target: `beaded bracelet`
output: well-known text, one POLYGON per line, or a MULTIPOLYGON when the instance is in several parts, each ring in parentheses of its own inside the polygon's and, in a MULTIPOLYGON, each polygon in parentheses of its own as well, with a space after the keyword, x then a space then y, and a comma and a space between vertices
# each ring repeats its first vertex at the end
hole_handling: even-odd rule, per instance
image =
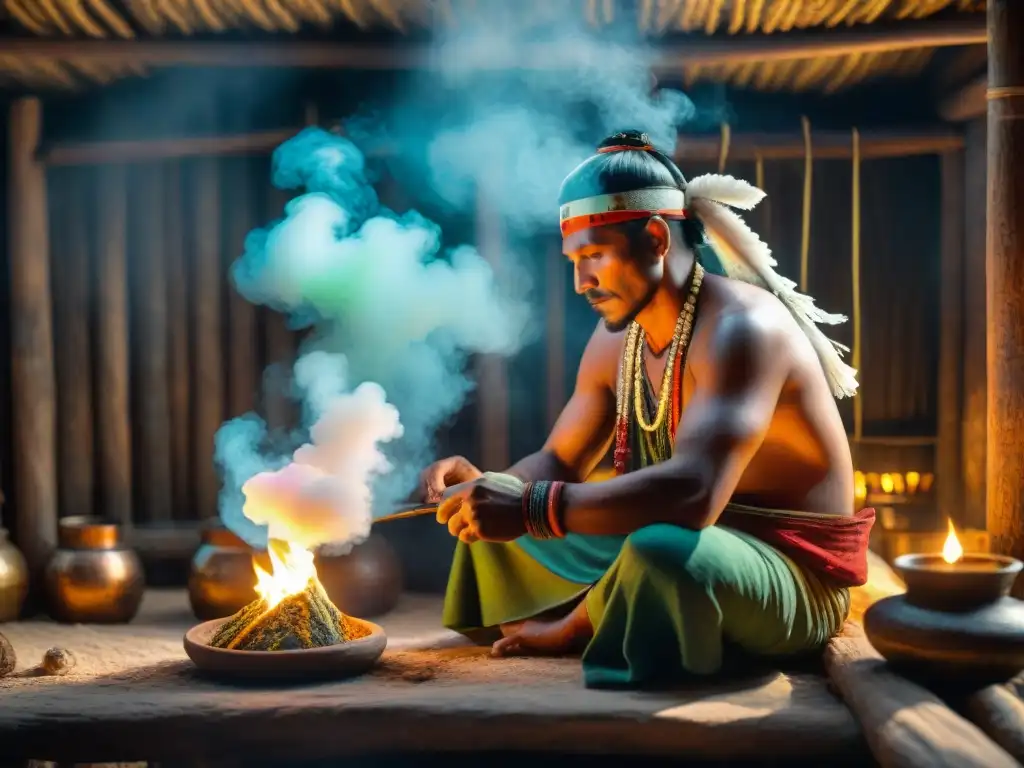
POLYGON ((522 500, 524 524, 527 534, 539 539, 564 538, 564 526, 561 521, 560 499, 563 482, 536 481, 525 484, 522 500))

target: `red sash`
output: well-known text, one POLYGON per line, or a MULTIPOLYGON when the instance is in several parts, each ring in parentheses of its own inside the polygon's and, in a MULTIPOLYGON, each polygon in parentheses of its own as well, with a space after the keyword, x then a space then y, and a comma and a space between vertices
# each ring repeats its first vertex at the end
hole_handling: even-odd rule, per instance
POLYGON ((718 524, 735 529, 753 536, 775 548, 799 565, 819 577, 839 586, 852 587, 864 585, 868 580, 867 558, 870 532, 875 520, 875 509, 864 508, 851 517, 765 511, 731 504, 719 517, 718 524))

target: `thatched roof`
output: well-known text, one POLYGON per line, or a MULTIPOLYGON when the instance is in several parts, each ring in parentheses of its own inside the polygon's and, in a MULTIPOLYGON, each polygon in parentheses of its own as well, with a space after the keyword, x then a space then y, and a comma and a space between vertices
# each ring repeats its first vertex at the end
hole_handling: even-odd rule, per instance
MULTIPOLYGON (((56 40, 143 40, 217 37, 245 31, 287 37, 309 30, 346 28, 414 34, 438 25, 457 24, 465 15, 480 11, 481 0, 0 0, 0 36, 56 40)), ((985 0, 505 0, 522 6, 522 13, 551 13, 554 6, 579 14, 593 27, 634 24, 643 35, 670 41, 681 35, 704 35, 719 39, 785 34, 801 30, 832 31, 903 21, 955 17, 984 12, 985 0)), ((915 47, 902 50, 864 51, 840 55, 706 64, 681 64, 684 82, 713 81, 762 90, 835 91, 878 77, 912 78, 920 74, 933 56, 935 47, 915 47)), ((28 55, 23 47, 4 54, 0 38, 0 79, 32 86, 75 85, 82 82, 104 82, 146 72, 142 62, 81 59, 67 52, 53 55, 28 55)))

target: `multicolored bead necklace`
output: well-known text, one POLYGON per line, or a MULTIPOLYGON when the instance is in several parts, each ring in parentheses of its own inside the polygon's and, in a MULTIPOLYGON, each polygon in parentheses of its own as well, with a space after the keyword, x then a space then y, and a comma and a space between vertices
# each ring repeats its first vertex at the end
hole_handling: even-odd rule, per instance
POLYGON ((641 467, 670 458, 679 418, 682 399, 682 374, 692 334, 697 302, 705 271, 699 263, 695 263, 688 295, 675 327, 655 408, 646 379, 644 358, 645 336, 639 324, 634 321, 628 329, 619 371, 617 391, 614 461, 616 472, 621 474, 627 471, 635 447, 638 451, 641 467), (656 413, 650 422, 647 415, 653 409, 656 413), (637 428, 633 429, 634 420, 637 428))

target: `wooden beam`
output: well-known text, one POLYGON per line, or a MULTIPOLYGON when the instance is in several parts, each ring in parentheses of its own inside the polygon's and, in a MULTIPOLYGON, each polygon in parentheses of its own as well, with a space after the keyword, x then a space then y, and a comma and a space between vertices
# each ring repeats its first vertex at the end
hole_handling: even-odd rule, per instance
MULTIPOLYGON (((292 129, 233 135, 64 143, 51 144, 40 151, 40 159, 48 166, 124 163, 207 156, 258 155, 268 153, 301 130, 297 127, 292 129)), ((861 133, 861 158, 875 159, 956 152, 964 148, 964 138, 958 131, 942 128, 933 130, 907 132, 891 131, 861 133)), ((805 151, 802 138, 796 133, 734 133, 730 140, 730 160, 753 160, 758 155, 766 160, 803 158, 805 151)), ((717 159, 720 151, 720 135, 680 134, 673 157, 679 161, 692 160, 700 161, 717 159)), ((820 131, 815 133, 815 157, 819 159, 843 159, 852 157, 851 136, 847 131, 820 131)), ((367 150, 370 156, 385 156, 394 152, 392 148, 380 147, 367 150)))
MULTIPOLYGON (((264 42, 75 40, 38 38, 34 39, 5 39, 0 44, 7 57, 23 60, 65 61, 111 66, 182 66, 244 68, 258 67, 382 70, 445 69, 453 67, 448 52, 438 45, 378 45, 290 40, 264 42)), ((686 65, 735 64, 878 53, 901 50, 982 44, 988 39, 983 16, 976 14, 959 19, 930 19, 900 23, 864 25, 855 28, 762 35, 683 36, 656 45, 653 53, 637 51, 637 61, 650 61, 655 72, 673 72, 686 65)), ((571 45, 535 44, 488 51, 488 55, 460 65, 481 70, 574 68, 580 63, 571 45)))
POLYGON ((963 326, 963 284, 965 221, 964 182, 964 152, 944 154, 941 159, 941 192, 940 317, 938 391, 938 437, 935 462, 938 485, 938 504, 940 514, 964 527, 962 496, 961 445, 962 362, 963 326))
POLYGON ((939 697, 924 688, 892 671, 867 640, 859 625, 848 622, 841 635, 830 640, 824 652, 824 663, 830 679, 842 699, 858 719, 872 753, 880 765, 907 768, 929 768, 939 764, 951 768, 969 768, 973 766, 1018 766, 1017 762, 981 730, 948 707, 939 697))
POLYGON ((56 394, 52 316, 47 190, 45 170, 35 157, 42 126, 42 107, 38 98, 23 98, 10 106, 8 170, 9 286, 11 349, 12 440, 14 536, 26 559, 30 570, 30 606, 37 605, 44 569, 56 545, 58 511, 56 441, 56 394))
POLYGON ((972 80, 955 92, 943 99, 939 106, 939 113, 943 120, 950 122, 965 122, 985 115, 987 108, 986 96, 988 85, 988 77, 987 73, 972 80))
MULTIPOLYGON (((986 275, 987 279, 987 362, 988 382, 987 519, 994 552, 1024 558, 1024 418, 1024 288, 1024 4, 1019 0, 988 0, 987 14, 990 31, 988 125, 988 190, 986 275)), ((1018 598, 1024 594, 1024 580, 1018 580, 1014 593, 1018 598)))

